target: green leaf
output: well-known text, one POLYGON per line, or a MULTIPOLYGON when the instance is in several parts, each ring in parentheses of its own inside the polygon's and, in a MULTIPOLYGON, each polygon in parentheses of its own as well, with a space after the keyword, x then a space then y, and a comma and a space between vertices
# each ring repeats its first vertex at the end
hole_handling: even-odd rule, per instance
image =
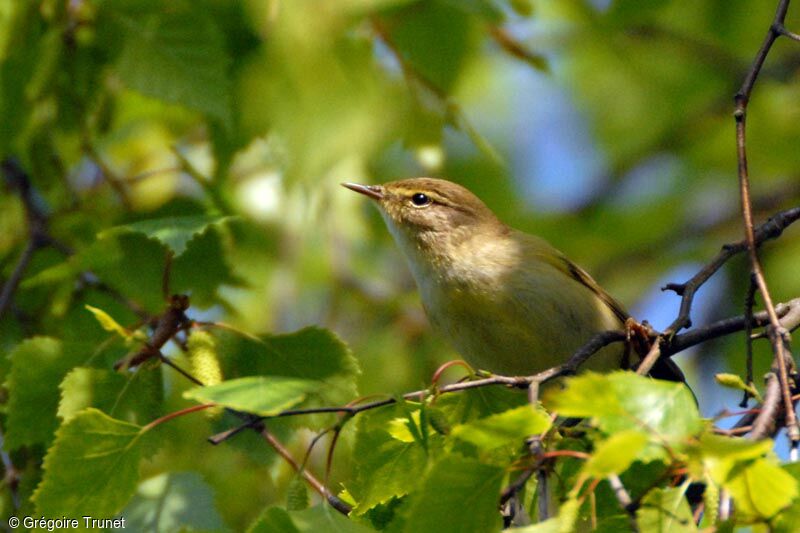
POLYGON ((717 383, 728 388, 745 391, 752 395, 759 403, 764 402, 760 394, 755 387, 744 382, 744 380, 738 374, 724 373, 718 373, 714 375, 717 383))
POLYGON ((726 461, 717 464, 710 471, 712 479, 728 490, 736 503, 737 510, 745 515, 766 518, 770 518, 789 505, 798 495, 798 483, 795 479, 772 460, 764 459, 753 459, 755 460, 734 463, 726 461))
MULTIPOLYGON (((354 399, 357 395, 356 379, 359 373, 358 363, 347 346, 333 333, 322 328, 309 327, 287 335, 264 336, 257 340, 240 337, 227 337, 228 342, 220 347, 220 353, 224 353, 241 375, 282 376, 314 381, 317 385, 307 393, 303 407, 327 406, 344 404, 354 399)), ((311 427, 320 427, 330 423, 330 417, 320 416, 298 418, 296 423, 311 427)))
POLYGON ((452 436, 473 444, 482 450, 490 450, 501 446, 512 445, 520 446, 526 437, 546 431, 551 427, 550 419, 547 414, 528 405, 524 405, 517 408, 480 419, 476 421, 454 427, 452 431, 452 436))
POLYGON ((172 265, 171 280, 171 293, 186 293, 191 295, 191 303, 193 307, 207 308, 221 301, 218 292, 221 286, 242 286, 243 282, 234 273, 228 260, 229 251, 223 245, 223 233, 220 229, 220 223, 214 223, 216 231, 203 231, 195 235, 187 244, 185 252, 175 258, 172 265))
POLYGON ((197 472, 169 472, 147 479, 138 485, 135 496, 120 514, 126 519, 126 528, 135 531, 218 531, 224 529, 224 523, 215 508, 213 491, 197 472))
POLYGON ((628 429, 646 429, 654 432, 671 444, 676 445, 699 432, 703 426, 694 398, 685 384, 657 380, 621 371, 603 375, 590 372, 567 380, 567 388, 562 391, 552 391, 546 396, 549 400, 546 405, 563 416, 591 418, 598 427, 609 434, 628 429))
POLYGON ((314 391, 319 385, 315 381, 277 376, 253 376, 224 381, 215 385, 197 387, 184 392, 183 397, 202 403, 214 403, 244 412, 265 416, 271 416, 302 402, 310 392, 314 391))
POLYGON ((46 68, 41 62, 43 55, 53 53, 49 48, 53 46, 62 47, 62 42, 52 42, 49 38, 49 34, 42 34, 43 29, 41 24, 30 23, 37 17, 36 6, 20 3, 8 3, 0 33, 2 44, 0 67, 0 154, 4 157, 14 150, 19 150, 22 143, 20 138, 25 134, 32 115, 37 107, 29 104, 27 87, 32 79, 40 76, 39 72, 46 68), (7 46, 16 43, 26 43, 26 46, 7 46))
POLYGON ((123 374, 104 369, 78 367, 69 372, 60 385, 61 395, 57 414, 65 422, 88 407, 94 407, 117 419, 139 424, 145 424, 157 417, 163 400, 162 372, 147 371, 141 368, 138 372, 123 374))
POLYGON ((772 441, 767 439, 755 441, 739 438, 735 438, 708 433, 704 433, 700 438, 698 450, 707 464, 714 465, 721 461, 739 461, 760 458, 771 451, 774 445, 772 441))
MULTIPOLYGON (((417 409, 410 413, 410 417, 408 416, 394 419, 389 422, 389 434, 394 438, 402 442, 411 443, 422 439, 421 426, 421 410, 417 409)), ((433 428, 422 428, 422 430, 427 432, 426 437, 433 428)))
POLYGON ((691 509, 685 497, 685 486, 665 489, 655 488, 645 496, 640 507, 637 512, 637 520, 641 530, 654 533, 691 532, 697 531, 691 509))
POLYGON ((95 517, 110 517, 118 513, 135 491, 138 480, 140 458, 150 453, 141 427, 114 419, 91 407, 75 416, 59 428, 55 436, 55 441, 44 459, 44 475, 33 497, 38 515, 78 517, 88 515, 95 517))
POLYGON ((127 10, 123 2, 104 2, 104 13, 119 31, 116 37, 123 40, 124 44, 116 65, 116 72, 127 86, 149 96, 197 110, 222 124, 228 129, 232 126, 232 103, 229 71, 230 59, 226 51, 222 35, 207 10, 197 8, 189 2, 172 2, 169 10, 127 10))
POLYGON ((159 242, 173 252, 176 258, 180 256, 186 251, 188 243, 193 239, 207 231, 210 227, 224 223, 232 217, 205 215, 191 216, 171 217, 156 219, 150 219, 108 229, 98 234, 101 239, 121 233, 140 233, 148 238, 159 242))
POLYGON ((578 519, 578 515, 581 504, 579 500, 572 498, 561 504, 558 512, 558 516, 526 527, 514 528, 510 530, 516 533, 570 533, 576 530, 575 525, 578 519))
POLYGON ((9 393, 5 439, 5 445, 10 451, 22 446, 50 442, 58 425, 56 414, 59 401, 59 384, 70 369, 89 356, 73 345, 66 349, 61 341, 47 337, 34 337, 19 344, 10 354, 11 370, 6 384, 9 393))
POLYGON ((86 304, 84 307, 93 314, 96 319, 103 329, 112 333, 116 333, 125 340, 133 340, 133 335, 125 328, 116 322, 116 320, 103 310, 86 304))
POLYGON ((315 533, 320 532, 343 533, 366 533, 372 530, 344 516, 326 504, 321 504, 314 507, 300 511, 289 511, 276 507, 268 508, 247 531, 251 533, 315 533))
MULTIPOLYGON (((795 533, 797 524, 800 523, 800 498, 795 498, 792 504, 789 508, 783 510, 770 524, 772 533, 795 533)), ((795 479, 796 482, 800 482, 800 463, 794 462, 783 466, 784 470, 795 479)))
POLYGON ((583 471, 587 476, 604 478, 612 474, 619 474, 625 471, 638 457, 648 443, 648 435, 637 430, 627 430, 614 434, 599 444, 589 460, 584 464, 583 471))
POLYGON ((440 90, 446 93, 453 88, 467 61, 471 50, 477 43, 477 33, 474 21, 463 9, 442 2, 432 1, 413 5, 399 10, 393 14, 390 24, 391 38, 402 55, 424 79, 428 80, 440 90))
POLYGON ((413 495, 410 505, 404 530, 409 533, 444 531, 500 531, 501 521, 497 506, 502 481, 505 477, 505 470, 499 467, 491 466, 456 455, 450 455, 435 464, 424 480, 421 490, 413 495))
POLYGON ((570 530, 568 529, 562 529, 561 521, 557 516, 537 523, 522 527, 512 528, 508 531, 515 533, 563 533, 570 530))
MULTIPOLYGON (((352 513, 360 515, 380 504, 386 503, 396 497, 404 496, 415 490, 423 476, 428 460, 428 456, 422 446, 416 442, 404 442, 393 437, 389 432, 391 421, 406 416, 401 406, 394 405, 383 409, 361 413, 357 419, 356 437, 353 455, 355 462, 356 476, 347 486, 348 491, 358 502, 352 513)), ((429 443, 441 442, 441 436, 430 434, 429 443)))
POLYGON ((754 442, 743 439, 708 434, 704 434, 696 451, 707 472, 715 483, 728 490, 736 502, 737 509, 747 517, 770 518, 787 506, 798 496, 798 482, 771 457, 774 441, 767 439, 754 442))
POLYGON ((165 254, 163 245, 141 233, 115 232, 111 229, 101 233, 101 236, 115 238, 100 238, 78 251, 65 262, 60 263, 39 273, 24 281, 22 287, 33 287, 68 281, 83 272, 90 271, 105 284, 118 290, 133 301, 151 312, 158 312, 163 309, 164 301, 161 288, 164 268, 165 254))
POLYGON ((477 419, 504 412, 522 406, 530 405, 526 394, 521 391, 508 389, 500 387, 482 387, 473 389, 468 389, 458 394, 445 395, 437 398, 436 406, 447 414, 449 420, 462 424, 477 419))

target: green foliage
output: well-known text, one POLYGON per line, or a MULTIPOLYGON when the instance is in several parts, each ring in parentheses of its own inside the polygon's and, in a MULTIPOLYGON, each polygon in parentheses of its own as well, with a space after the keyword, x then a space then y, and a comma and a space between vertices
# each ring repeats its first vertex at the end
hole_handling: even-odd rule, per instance
POLYGON ((37 511, 41 516, 100 517, 112 516, 119 512, 135 492, 139 476, 139 464, 141 459, 150 455, 152 447, 151 437, 141 427, 114 419, 93 408, 88 408, 70 419, 56 432, 55 441, 44 460, 44 476, 34 496, 37 511))
POLYGON ((163 382, 159 373, 144 371, 123 375, 106 369, 75 367, 64 377, 59 386, 61 393, 57 414, 65 422, 88 407, 93 407, 114 418, 141 425, 157 417, 163 401, 163 382))
POLYGON ((263 416, 275 415, 281 411, 297 405, 301 402, 319 385, 311 380, 302 380, 277 376, 254 376, 225 381, 219 384, 200 387, 188 391, 183 395, 187 398, 205 403, 214 403, 241 411, 250 412, 263 416))
POLYGON ((563 393, 553 396, 553 401, 548 405, 555 411, 565 416, 591 418, 601 430, 609 434, 627 430, 644 430, 669 443, 681 442, 700 431, 702 424, 695 401, 689 389, 683 384, 645 379, 630 373, 617 372, 607 375, 588 373, 569 381, 568 387, 563 393))
POLYGON ((535 410, 528 406, 523 406, 465 424, 455 426, 452 431, 452 435, 456 438, 470 443, 481 449, 490 450, 500 446, 513 445, 517 446, 528 436, 543 433, 550 428, 550 420, 547 414, 542 411, 535 410))
POLYGON ((228 75, 230 59, 224 45, 224 38, 208 11, 187 1, 174 2, 169 10, 159 11, 144 8, 145 2, 131 1, 127 2, 104 2, 98 16, 98 22, 107 22, 124 44, 115 65, 115 71, 128 86, 145 94, 170 102, 178 103, 197 110, 230 128, 232 124, 231 93, 228 75))
MULTIPOLYGON (((644 295, 705 262, 725 243, 742 238, 730 101, 773 18, 775 3, 699 1, 377 0, 175 0, 6 1, 0 1, 0 159, 3 163, 0 194, 0 471, 0 522, 14 516, 125 517, 128 529, 160 531, 497 531, 501 526, 500 493, 535 468, 548 472, 551 508, 546 521, 537 514, 540 491, 534 474, 515 494, 534 523, 518 531, 627 531, 635 519, 640 531, 795 531, 800 520, 800 469, 776 456, 774 439, 754 441, 718 435, 685 386, 622 373, 587 374, 546 386, 537 406, 521 391, 496 385, 440 395, 442 384, 463 377, 452 368, 432 387, 435 370, 458 354, 428 331, 411 279, 376 212, 338 185, 344 181, 371 183, 415 175, 444 176, 469 186, 508 224, 544 236, 589 271, 612 293, 660 328, 673 294, 642 306, 644 295), (243 422, 222 407, 268 417, 264 427, 288 454, 353 509, 347 518, 324 502, 258 432, 225 433, 243 422), (283 410, 354 406, 390 398, 396 403, 354 414, 339 411, 275 418, 283 410), (619 478, 635 505, 624 510, 608 480, 619 478), (150 358, 132 369, 114 370, 115 362, 142 352, 150 358), (687 496, 704 483, 702 520, 687 496), (722 522, 720 496, 730 496, 732 515, 722 522), (230 435, 216 447, 206 443, 211 435, 230 435), (187 309, 175 307, 171 294, 186 297, 187 309)), ((748 109, 748 147, 756 221, 799 203, 800 117, 795 44, 782 37, 769 56, 748 109)), ((744 390, 757 400, 764 392, 741 377, 746 346, 741 336, 698 346, 696 363, 685 365, 705 415, 733 406, 744 390), (717 383, 702 378, 713 365, 717 383)), ((747 264, 735 259, 699 293, 691 316, 696 325, 739 313, 750 282, 747 264)), ((758 251, 776 302, 800 295, 798 232, 793 226, 758 251)), ((771 356, 767 342, 755 340, 755 377, 769 371, 771 356)), ((785 27, 797 33, 800 17, 793 3, 785 27)))
MULTIPOLYGON (((355 498, 357 504, 353 512, 357 514, 363 514, 378 505, 387 503, 394 498, 404 496, 416 486, 425 471, 429 458, 421 443, 394 438, 389 431, 391 421, 404 416, 401 407, 398 406, 366 413, 357 419, 357 429, 354 453, 359 459, 356 466, 356 476, 347 485, 348 492, 355 498)), ((440 445, 441 437, 434 435, 430 435, 435 444, 440 445)))
POLYGON ((643 499, 641 508, 637 513, 638 522, 643 531, 664 532, 687 532, 698 531, 694 523, 691 510, 685 498, 685 486, 666 489, 656 489, 652 491, 643 499))
POLYGON ((100 238, 111 236, 115 234, 128 232, 141 234, 162 244, 173 253, 175 257, 180 257, 187 249, 188 243, 201 235, 214 225, 223 223, 230 217, 224 217, 209 215, 201 216, 172 217, 164 219, 150 219, 112 228, 100 234, 100 238))
POLYGON ((174 531, 179 530, 202 531, 218 531, 223 529, 223 522, 214 505, 213 490, 198 474, 191 472, 178 472, 158 475, 141 482, 137 488, 134 496, 119 515, 126 517, 126 527, 138 531, 174 531))
POLYGON ((358 524, 344 517, 329 507, 319 505, 303 511, 289 511, 276 507, 268 508, 248 530, 248 533, 310 533, 318 531, 329 531, 343 533, 364 533, 372 530, 358 524))
POLYGON ((433 466, 423 481, 420 491, 416 493, 409 504, 404 531, 410 532, 423 531, 440 531, 450 528, 457 531, 497 531, 501 524, 500 517, 496 512, 498 494, 505 476, 505 469, 488 465, 453 454, 443 459, 433 466), (448 487, 445 492, 441 487, 448 487))
MULTIPOLYGON (((225 375, 268 376, 281 377, 285 383, 291 384, 301 396, 296 396, 297 406, 308 407, 333 406, 342 405, 352 400, 357 395, 356 378, 359 373, 358 363, 347 346, 332 332, 314 327, 309 327, 288 335, 266 335, 256 339, 239 336, 229 339, 222 347, 231 362, 231 369, 225 375)), ((331 422, 329 417, 312 416, 303 418, 302 426, 323 427, 331 422)), ((258 377, 250 383, 257 383, 258 377)), ((224 381, 219 387, 226 386, 224 381)))
POLYGON ((71 368, 83 360, 85 356, 75 346, 65 350, 63 343, 54 338, 36 337, 23 342, 10 354, 11 368, 6 385, 9 392, 8 405, 8 416, 6 423, 5 444, 11 451, 26 445, 41 444, 49 444, 58 425, 56 414, 59 402, 59 384, 71 368))
POLYGON ((598 445, 592 456, 585 464, 583 470, 585 475, 593 477, 603 477, 624 472, 638 458, 648 441, 648 435, 640 431, 634 430, 625 430, 614 434, 609 438, 598 445))

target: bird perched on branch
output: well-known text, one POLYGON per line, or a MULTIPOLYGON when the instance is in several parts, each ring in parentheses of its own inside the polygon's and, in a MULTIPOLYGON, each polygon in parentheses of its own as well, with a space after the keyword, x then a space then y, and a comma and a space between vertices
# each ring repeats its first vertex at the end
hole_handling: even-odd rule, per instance
MULTIPOLYGON (((407 259, 432 326, 452 342, 456 349, 472 367, 510 376, 527 376, 564 363, 595 334, 608 330, 622 330, 629 316, 622 306, 581 269, 543 239, 509 228, 476 196, 464 187, 449 181, 430 178, 414 178, 378 185, 342 184, 374 200, 396 242, 407 259)), ((583 368, 608 371, 626 366, 624 345, 618 343, 606 346, 588 360, 583 368)), ((660 358, 649 374, 655 377, 683 382, 681 370, 670 359, 660 358)))

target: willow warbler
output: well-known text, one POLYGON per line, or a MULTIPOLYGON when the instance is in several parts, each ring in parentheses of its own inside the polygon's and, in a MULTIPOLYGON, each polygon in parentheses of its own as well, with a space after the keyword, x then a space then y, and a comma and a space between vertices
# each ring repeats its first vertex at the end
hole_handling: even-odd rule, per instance
MULTIPOLYGON (((397 244, 405 255, 419 290, 423 304, 433 328, 448 338, 466 361, 475 368, 512 376, 530 375, 564 362, 594 335, 605 330, 620 330, 629 316, 620 303, 603 290, 586 272, 541 238, 515 230, 503 224, 480 199, 464 187, 445 180, 429 178, 413 178, 379 185, 341 184, 374 200, 397 244)), ((620 342, 605 347, 589 359, 582 369, 608 371, 622 367, 625 348, 620 342)), ((683 376, 671 360, 661 359, 650 373, 656 377, 683 381, 683 376)))

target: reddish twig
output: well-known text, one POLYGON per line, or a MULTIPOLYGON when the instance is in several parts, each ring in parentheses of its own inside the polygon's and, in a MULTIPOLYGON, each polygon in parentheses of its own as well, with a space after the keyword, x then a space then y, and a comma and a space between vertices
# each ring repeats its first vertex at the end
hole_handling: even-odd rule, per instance
POLYGON ((142 428, 142 432, 148 431, 161 424, 182 416, 217 406, 213 403, 208 403, 206 404, 200 404, 192 406, 170 413, 150 422, 142 428))

